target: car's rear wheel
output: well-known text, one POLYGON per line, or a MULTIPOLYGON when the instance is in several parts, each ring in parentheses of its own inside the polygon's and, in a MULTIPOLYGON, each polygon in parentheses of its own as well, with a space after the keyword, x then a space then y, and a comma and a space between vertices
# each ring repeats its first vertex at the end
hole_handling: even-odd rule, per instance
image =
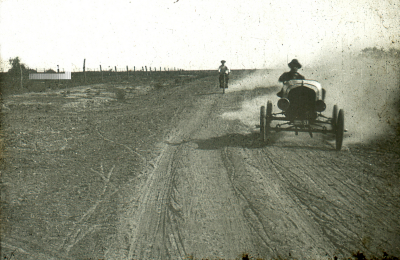
POLYGON ((337 105, 334 105, 332 113, 332 119, 331 124, 333 132, 336 133, 336 129, 338 117, 338 109, 337 105))
POLYGON ((266 122, 265 126, 266 138, 269 135, 271 122, 272 120, 272 102, 268 100, 267 102, 266 115, 266 122))
POLYGON ((339 151, 341 150, 343 141, 344 129, 344 113, 343 109, 340 109, 338 114, 336 128, 336 150, 339 151))
POLYGON ((266 125, 266 111, 265 106, 261 106, 260 113, 260 136, 262 141, 265 141, 266 139, 266 133, 265 129, 266 125))

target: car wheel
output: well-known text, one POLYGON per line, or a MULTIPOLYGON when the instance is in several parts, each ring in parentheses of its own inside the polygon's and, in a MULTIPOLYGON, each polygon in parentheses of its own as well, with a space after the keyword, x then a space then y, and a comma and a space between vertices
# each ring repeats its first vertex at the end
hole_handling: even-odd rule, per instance
POLYGON ((267 102, 266 115, 266 121, 265 128, 266 136, 269 135, 271 120, 272 122, 272 102, 270 101, 267 102))
POLYGON ((271 117, 272 115, 272 103, 273 102, 269 101, 267 103, 266 115, 267 117, 271 117))
POLYGON ((331 122, 333 133, 336 133, 336 128, 338 117, 338 109, 337 105, 334 105, 332 115, 332 120, 331 122))
POLYGON ((336 150, 339 151, 341 150, 343 141, 344 129, 344 113, 343 109, 340 109, 338 115, 336 127, 336 150))
POLYGON ((265 130, 266 122, 266 113, 265 106, 261 106, 260 113, 260 136, 262 141, 265 141, 266 139, 266 128, 265 130))

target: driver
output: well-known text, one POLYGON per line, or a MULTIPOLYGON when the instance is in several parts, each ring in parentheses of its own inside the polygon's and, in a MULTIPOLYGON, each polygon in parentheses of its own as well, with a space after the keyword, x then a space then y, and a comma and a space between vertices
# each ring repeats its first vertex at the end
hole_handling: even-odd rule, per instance
MULTIPOLYGON (((288 65, 291 71, 283 73, 279 78, 279 82, 284 82, 295 79, 305 79, 304 76, 303 76, 297 72, 302 66, 301 65, 298 61, 297 59, 293 59, 288 65)), ((283 91, 282 89, 278 94, 277 92, 278 97, 282 97, 283 91)))
POLYGON ((221 60, 221 64, 218 69, 219 75, 220 88, 223 88, 223 80, 224 74, 226 75, 225 78, 226 82, 226 86, 227 88, 229 77, 229 70, 227 66, 225 66, 226 61, 225 60, 221 60))

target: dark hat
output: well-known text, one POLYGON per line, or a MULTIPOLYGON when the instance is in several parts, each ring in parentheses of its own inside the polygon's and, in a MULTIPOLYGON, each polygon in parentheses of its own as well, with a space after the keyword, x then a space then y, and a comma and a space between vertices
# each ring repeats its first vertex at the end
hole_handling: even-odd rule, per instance
POLYGON ((300 63, 299 63, 297 59, 294 59, 288 64, 289 68, 297 67, 300 68, 302 67, 300 63))
POLYGON ((225 60, 221 60, 221 63, 226 63, 226 61, 225 60))

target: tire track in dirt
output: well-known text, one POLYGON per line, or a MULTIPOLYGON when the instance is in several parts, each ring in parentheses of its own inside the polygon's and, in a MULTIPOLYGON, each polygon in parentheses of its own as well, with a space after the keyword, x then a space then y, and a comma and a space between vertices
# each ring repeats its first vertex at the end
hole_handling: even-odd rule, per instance
POLYGON ((226 131, 231 123, 216 118, 222 96, 206 96, 198 101, 193 110, 187 112, 185 119, 180 121, 162 146, 162 151, 155 165, 155 169, 148 175, 147 180, 135 194, 141 194, 136 204, 126 211, 121 218, 120 236, 115 244, 123 242, 123 246, 106 254, 111 258, 144 259, 179 259, 191 256, 198 258, 236 258, 244 251, 249 251, 251 246, 246 222, 243 217, 240 202, 236 196, 229 180, 229 175, 221 158, 221 150, 198 149, 197 140, 209 138, 226 131))
POLYGON ((328 252, 333 250, 334 247, 328 243, 321 233, 315 232, 312 222, 307 222, 308 216, 288 194, 282 188, 282 184, 280 180, 274 176, 272 169, 266 169, 262 163, 258 161, 254 155, 252 150, 232 148, 226 149, 226 161, 231 164, 236 173, 233 182, 236 189, 245 200, 246 207, 243 207, 245 218, 252 230, 253 237, 252 242, 255 246, 255 250, 250 254, 259 256, 267 259, 292 256, 298 258, 318 257, 325 256, 328 252), (315 248, 315 244, 321 244, 320 248, 315 248))
POLYGON ((286 135, 272 135, 278 139, 266 145, 261 145, 257 134, 240 122, 225 120, 220 117, 221 112, 236 110, 243 100, 254 98, 251 93, 229 94, 223 96, 212 95, 201 97, 192 110, 186 111, 184 117, 160 146, 161 152, 154 169, 146 175, 147 181, 131 193, 132 205, 121 211, 118 244, 123 246, 108 252, 108 258, 129 259, 181 259, 185 257, 234 259, 245 253, 265 259, 279 258, 315 259, 339 257, 348 257, 358 250, 370 255, 381 255, 383 250, 392 255, 400 255, 399 243, 400 224, 396 216, 400 215, 399 193, 396 189, 398 183, 389 186, 383 177, 386 173, 381 169, 364 161, 351 153, 349 149, 337 153, 330 144, 317 135, 313 139, 291 138, 286 135))
POLYGON ((392 212, 397 209, 392 207, 390 200, 395 204, 398 200, 394 193, 392 198, 381 198, 375 187, 385 185, 377 179, 369 176, 369 171, 379 171, 379 169, 362 165, 348 152, 337 153, 333 151, 318 151, 299 149, 283 149, 276 146, 263 149, 258 156, 264 161, 260 165, 269 165, 268 169, 275 173, 281 184, 281 189, 300 207, 309 215, 308 221, 312 223, 313 229, 322 232, 324 238, 328 238, 329 243, 333 245, 335 250, 329 251, 345 257, 358 250, 374 255, 380 255, 383 250, 394 250, 390 253, 398 254, 399 252, 395 245, 400 243, 398 235, 399 231, 399 222, 396 218, 396 214, 383 216, 383 212, 392 212), (285 157, 289 159, 281 160, 285 157))
POLYGON ((195 131, 200 127, 202 120, 207 114, 213 101, 213 98, 202 99, 202 107, 208 108, 206 109, 195 109, 193 114, 188 113, 188 120, 181 121, 179 125, 175 128, 162 146, 162 151, 155 165, 155 169, 150 173, 146 182, 140 189, 140 196, 137 207, 130 209, 125 217, 128 223, 129 241, 128 249, 125 253, 128 259, 136 258, 143 259, 153 258, 166 259, 174 259, 185 257, 186 253, 177 224, 181 216, 179 205, 175 198, 177 193, 176 186, 177 179, 176 175, 181 166, 182 154, 185 150, 185 145, 177 146, 167 144, 169 143, 180 142, 184 139, 190 136, 191 132, 195 131))

